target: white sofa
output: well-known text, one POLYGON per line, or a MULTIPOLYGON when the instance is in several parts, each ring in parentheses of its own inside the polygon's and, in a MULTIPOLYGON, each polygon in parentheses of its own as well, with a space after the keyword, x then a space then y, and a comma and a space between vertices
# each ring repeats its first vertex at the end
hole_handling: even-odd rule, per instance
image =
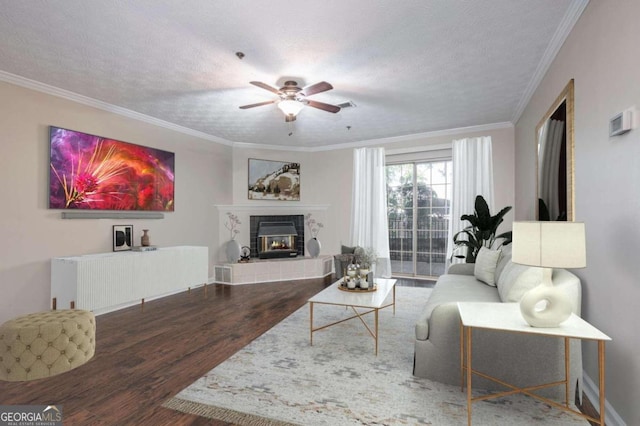
MULTIPOLYGON (((440 276, 415 327, 414 375, 441 382, 456 385, 461 384, 460 359, 460 319, 456 303, 460 301, 495 302, 518 302, 524 293, 541 282, 541 269, 515 264, 511 260, 511 245, 502 247, 502 253, 495 270, 496 287, 485 284, 474 277, 474 264, 453 264, 447 274, 440 276)), ((473 368, 517 386, 529 386, 562 380, 564 376, 564 339, 526 334, 509 333, 489 330, 473 330, 473 368)), ((581 281, 572 273, 563 269, 554 269, 552 278, 554 285, 561 287, 569 297, 573 306, 573 312, 580 316, 581 296, 581 281)), ((576 386, 582 394, 582 362, 580 341, 571 339, 570 348, 570 402, 573 402, 576 386)), ((507 390, 503 386, 475 375, 472 383, 474 388, 493 390, 507 390)), ((540 394, 558 400, 564 400, 564 386, 555 386, 537 392, 540 394)))

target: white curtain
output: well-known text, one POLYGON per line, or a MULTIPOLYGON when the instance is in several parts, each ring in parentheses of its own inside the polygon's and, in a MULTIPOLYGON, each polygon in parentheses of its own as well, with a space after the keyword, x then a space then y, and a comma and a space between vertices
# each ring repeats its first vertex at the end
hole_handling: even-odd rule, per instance
POLYGON ((548 209, 551 220, 555 220, 560 214, 559 197, 558 180, 562 140, 564 132, 564 127, 565 123, 562 121, 549 119, 543 126, 539 140, 539 145, 538 181, 539 197, 543 199, 548 209))
POLYGON ((387 200, 385 165, 385 153, 384 148, 362 148, 354 150, 352 204, 350 228, 351 232, 350 238, 351 244, 365 248, 372 248, 377 252, 378 260, 375 269, 375 275, 379 277, 391 278, 391 270, 388 235, 387 200))
MULTIPOLYGON (((454 249, 453 240, 454 235, 468 226, 470 222, 459 220, 463 214, 473 214, 475 205, 475 199, 477 195, 482 195, 485 199, 492 214, 494 209, 493 188, 492 145, 491 137, 467 138, 453 141, 452 150, 453 182, 452 201, 447 243, 447 264, 451 263, 464 262, 460 259, 452 258, 452 254, 454 249)), ((458 249, 455 254, 466 255, 466 250, 458 249)))

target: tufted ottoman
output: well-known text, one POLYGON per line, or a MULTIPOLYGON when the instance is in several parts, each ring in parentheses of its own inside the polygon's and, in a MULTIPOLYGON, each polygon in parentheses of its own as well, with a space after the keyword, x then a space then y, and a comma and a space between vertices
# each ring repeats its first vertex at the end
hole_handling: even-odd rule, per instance
POLYGON ((95 336, 96 326, 94 313, 83 310, 53 310, 45 312, 35 313, 21 316, 4 323, 0 327, 0 380, 11 381, 23 381, 44 378, 66 372, 83 364, 93 357, 95 350, 95 336))

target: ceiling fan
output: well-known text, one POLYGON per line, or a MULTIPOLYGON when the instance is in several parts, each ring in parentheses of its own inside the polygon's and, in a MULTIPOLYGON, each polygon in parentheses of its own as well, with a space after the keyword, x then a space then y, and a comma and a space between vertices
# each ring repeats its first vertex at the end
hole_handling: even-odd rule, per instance
POLYGON ((241 106, 240 109, 246 109, 276 103, 278 107, 285 115, 285 122, 291 122, 295 120, 298 113, 306 105, 333 113, 339 112, 341 107, 313 100, 307 99, 308 96, 334 89, 332 85, 324 81, 299 88, 296 81, 290 80, 284 83, 284 86, 278 89, 262 82, 252 81, 250 83, 258 87, 262 88, 278 95, 279 99, 241 106))

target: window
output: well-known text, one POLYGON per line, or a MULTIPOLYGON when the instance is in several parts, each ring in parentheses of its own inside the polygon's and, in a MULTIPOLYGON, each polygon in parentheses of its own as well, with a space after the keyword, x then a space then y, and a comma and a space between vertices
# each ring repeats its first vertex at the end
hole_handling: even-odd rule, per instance
POLYGON ((452 161, 448 160, 440 160, 391 164, 386 166, 388 209, 389 239, 392 273, 398 275, 421 277, 437 277, 445 272, 446 250, 452 188, 452 161))

